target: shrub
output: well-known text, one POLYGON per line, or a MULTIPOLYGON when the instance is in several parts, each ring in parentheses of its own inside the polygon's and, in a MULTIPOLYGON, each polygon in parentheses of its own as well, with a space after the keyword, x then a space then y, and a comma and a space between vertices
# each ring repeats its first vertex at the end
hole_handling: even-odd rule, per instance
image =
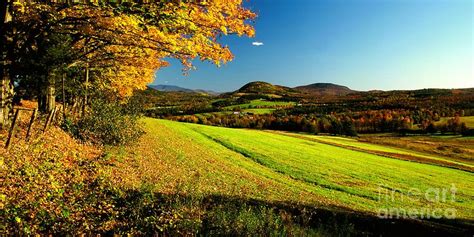
POLYGON ((139 123, 139 111, 131 109, 129 105, 122 105, 116 102, 108 102, 104 100, 96 100, 91 105, 89 112, 77 122, 77 129, 72 126, 68 126, 71 128, 75 128, 71 131, 77 131, 75 135, 84 140, 88 140, 97 143, 108 145, 121 145, 136 141, 143 132, 143 131, 139 123))
POLYGON ((469 129, 465 128, 467 129, 463 129, 462 134, 464 136, 474 136, 474 129, 469 129))
POLYGON ((341 125, 342 125, 342 131, 344 135, 351 136, 356 136, 358 135, 355 128, 354 123, 348 118, 344 120, 341 125))
POLYGON ((455 147, 457 148, 453 148, 452 151, 455 153, 459 153, 457 154, 463 153, 463 150, 459 148, 455 147))
POLYGON ((61 127, 63 130, 69 133, 75 137, 78 137, 79 135, 79 129, 77 124, 70 118, 65 118, 62 122, 61 127))

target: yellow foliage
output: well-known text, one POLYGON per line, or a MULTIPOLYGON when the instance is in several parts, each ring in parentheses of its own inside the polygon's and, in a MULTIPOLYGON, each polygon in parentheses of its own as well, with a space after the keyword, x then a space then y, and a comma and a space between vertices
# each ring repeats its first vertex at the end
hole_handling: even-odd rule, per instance
POLYGON ((47 3, 43 1, 30 1, 21 5, 16 12, 20 20, 24 18, 46 24, 44 17, 45 13, 49 14, 48 24, 54 26, 54 31, 75 36, 80 35, 79 40, 75 41, 73 49, 86 52, 86 57, 81 58, 77 65, 87 65, 99 72, 94 80, 100 80, 96 84, 112 90, 122 97, 129 97, 135 89, 142 89, 154 79, 154 72, 167 64, 164 60, 168 58, 174 58, 181 61, 186 71, 193 68, 192 61, 197 58, 212 62, 218 66, 234 59, 229 47, 218 42, 219 36, 233 34, 252 37, 255 33, 254 28, 247 22, 257 17, 254 13, 243 7, 241 0, 209 0, 200 2, 171 1, 165 4, 159 3, 145 3, 133 5, 134 9, 143 9, 142 13, 117 10, 113 5, 80 4, 65 6, 61 4, 47 3))

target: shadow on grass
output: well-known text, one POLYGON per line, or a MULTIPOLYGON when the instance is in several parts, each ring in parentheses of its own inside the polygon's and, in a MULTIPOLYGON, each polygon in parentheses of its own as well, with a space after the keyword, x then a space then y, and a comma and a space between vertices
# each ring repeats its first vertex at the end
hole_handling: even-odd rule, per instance
MULTIPOLYGON (((165 235, 188 235, 267 236, 364 236, 472 236, 473 232, 474 222, 470 220, 456 219, 419 220, 411 219, 382 219, 370 214, 334 207, 319 208, 291 203, 279 202, 271 202, 218 195, 211 195, 198 197, 189 195, 167 195, 145 191, 129 190, 118 193, 109 193, 118 212, 114 217, 117 224, 109 234, 132 233, 150 235, 154 234, 165 235)), ((111 217, 106 215, 104 220, 111 217)))
POLYGON ((116 235, 203 236, 389 236, 472 236, 474 228, 474 221, 461 219, 436 219, 424 220, 402 219, 381 219, 368 213, 359 212, 334 206, 317 207, 287 202, 272 202, 235 196, 194 194, 192 190, 169 194, 154 192, 154 185, 145 183, 138 189, 124 189, 111 182, 108 177, 97 173, 105 161, 95 160, 79 161, 73 169, 65 169, 61 166, 53 166, 60 158, 59 155, 55 160, 48 159, 44 161, 20 166, 8 173, 8 181, 3 183, 11 191, 9 196, 0 194, 0 235, 15 235, 20 236, 37 234, 59 236, 74 234, 99 235, 116 235), (48 180, 53 173, 57 176, 56 188, 48 183, 32 182, 32 180, 48 180), (6 205, 1 202, 8 198, 6 205))

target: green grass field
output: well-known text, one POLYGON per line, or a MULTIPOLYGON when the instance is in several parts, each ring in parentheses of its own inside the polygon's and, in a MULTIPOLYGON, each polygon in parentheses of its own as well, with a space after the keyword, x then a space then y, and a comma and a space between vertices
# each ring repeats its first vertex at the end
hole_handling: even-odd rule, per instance
POLYGON ((244 104, 234 105, 225 107, 225 109, 232 109, 238 107, 239 107, 242 109, 247 109, 255 107, 262 107, 271 108, 285 106, 293 106, 297 103, 293 102, 277 101, 270 101, 262 100, 256 99, 258 100, 253 100, 248 103, 244 104))
POLYGON ((274 113, 272 112, 276 110, 275 109, 267 108, 262 108, 260 109, 245 109, 242 111, 246 113, 261 114, 269 114, 274 113))
MULTIPOLYGON (((269 114, 274 113, 272 112, 276 110, 275 109, 269 108, 258 108, 256 109, 244 109, 240 112, 246 113, 261 114, 269 114)), ((216 115, 231 115, 234 113, 231 111, 219 111, 221 112, 216 112, 206 113, 194 114, 198 116, 201 115, 205 116, 216 115)))
MULTIPOLYGON (((460 121, 464 123, 465 123, 468 128, 474 128, 474 116, 463 116, 465 117, 460 117, 460 121)), ((436 124, 440 124, 445 123, 450 119, 453 117, 444 117, 439 120, 441 121, 436 122, 436 124)))
POLYGON ((358 139, 333 136, 318 136, 303 134, 298 134, 286 132, 273 132, 276 133, 291 136, 337 146, 354 150, 378 154, 395 158, 403 158, 412 161, 456 168, 469 171, 474 171, 474 159, 460 159, 457 157, 442 156, 434 154, 429 154, 422 152, 390 146, 387 146, 358 141, 358 139))
MULTIPOLYGON (((119 160, 123 159, 123 165, 118 164, 114 170, 114 176, 119 180, 116 185, 135 188, 148 184, 152 186, 154 190, 163 193, 172 193, 181 192, 193 195, 222 195, 271 202, 298 203, 311 206, 350 210, 374 215, 387 208, 397 208, 418 210, 455 209, 457 219, 472 221, 474 217, 474 191, 472 187, 474 175, 470 172, 435 165, 399 160, 321 143, 316 140, 311 140, 263 131, 214 127, 152 119, 145 119, 146 133, 139 144, 125 149, 113 151, 119 160), (434 200, 435 196, 433 191, 453 188, 453 184, 457 191, 453 197, 449 191, 446 199, 434 200), (134 161, 134 166, 124 165, 134 161), (430 193, 426 199, 425 192, 430 193)), ((393 152, 409 152, 379 146, 359 143, 367 149, 381 149, 393 152)), ((315 137, 354 145, 354 141, 340 138, 315 137)), ((416 152, 416 156, 430 156, 416 152)))

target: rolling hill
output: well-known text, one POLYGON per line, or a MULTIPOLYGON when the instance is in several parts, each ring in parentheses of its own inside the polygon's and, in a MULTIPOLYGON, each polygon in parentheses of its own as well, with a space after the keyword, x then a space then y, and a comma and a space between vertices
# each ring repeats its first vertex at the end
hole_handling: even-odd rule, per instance
POLYGON ((237 92, 242 93, 248 93, 267 94, 273 94, 286 93, 290 91, 290 88, 271 84, 267 82, 259 81, 254 81, 256 82, 251 82, 246 84, 240 88, 237 92))
POLYGON ((261 81, 254 81, 246 84, 239 89, 229 94, 233 96, 254 95, 266 95, 272 97, 294 97, 300 98, 304 97, 325 96, 343 96, 352 93, 357 92, 345 86, 338 85, 330 83, 316 83, 304 86, 300 86, 292 88, 284 86, 278 85, 274 85, 270 83, 261 81))
POLYGON ((294 89, 304 93, 315 95, 332 95, 336 96, 345 95, 355 92, 349 88, 348 87, 330 83, 316 83, 308 85, 295 87, 294 89))
POLYGON ((278 85, 274 85, 270 83, 261 81, 254 81, 246 84, 239 89, 231 93, 226 94, 236 97, 245 96, 260 95, 264 95, 268 97, 279 98, 283 97, 292 98, 305 98, 319 96, 344 96, 348 94, 356 92, 344 86, 328 83, 316 83, 304 86, 300 86, 292 88, 284 86, 278 85))
POLYGON ((262 81, 254 81, 246 84, 234 92, 221 93, 210 90, 198 89, 189 89, 177 86, 169 85, 149 85, 150 88, 160 91, 171 92, 197 93, 211 95, 221 95, 224 97, 236 97, 258 95, 264 95, 271 97, 312 98, 319 96, 334 97, 343 97, 347 95, 372 96, 408 95, 416 97, 429 97, 435 95, 473 94, 474 88, 446 89, 428 89, 406 90, 389 90, 387 91, 379 90, 359 91, 353 90, 346 86, 329 83, 315 83, 291 88, 286 86, 276 85, 262 81))

